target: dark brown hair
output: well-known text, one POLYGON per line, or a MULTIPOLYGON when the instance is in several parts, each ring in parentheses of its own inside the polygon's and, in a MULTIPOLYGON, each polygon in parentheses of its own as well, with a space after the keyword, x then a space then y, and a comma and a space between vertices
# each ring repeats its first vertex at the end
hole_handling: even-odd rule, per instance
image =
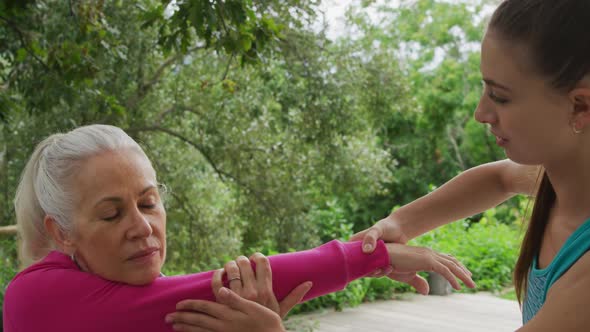
MULTIPOLYGON (((567 92, 574 88, 590 71, 590 35, 588 31, 590 24, 590 1, 586 0, 504 0, 494 13, 489 24, 489 30, 513 45, 521 45, 525 47, 531 66, 536 73, 546 77, 554 88, 567 92)), ((522 303, 527 284, 528 275, 533 259, 540 249, 549 214, 555 200, 555 191, 546 173, 544 171, 534 206, 533 211, 514 272, 514 281, 518 299, 522 303)))

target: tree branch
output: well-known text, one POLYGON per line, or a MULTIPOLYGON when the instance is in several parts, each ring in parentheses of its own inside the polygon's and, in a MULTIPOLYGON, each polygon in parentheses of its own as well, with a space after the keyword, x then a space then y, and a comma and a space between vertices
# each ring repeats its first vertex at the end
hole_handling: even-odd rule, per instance
POLYGON ((180 60, 185 56, 195 51, 206 48, 206 46, 202 45, 200 46, 196 46, 190 49, 185 53, 180 53, 170 57, 163 62, 158 68, 147 82, 141 84, 134 95, 128 99, 126 105, 128 109, 132 109, 136 107, 138 103, 156 83, 158 83, 165 70, 170 66, 180 60))
POLYGON ((166 116, 176 111, 184 112, 193 114, 199 116, 203 115, 202 114, 191 108, 184 106, 173 105, 173 106, 166 110, 160 113, 157 118, 157 123, 160 124, 166 116))
POLYGON ((220 177, 227 176, 223 171, 219 170, 217 166, 209 155, 205 150, 206 149, 195 142, 187 138, 181 134, 167 128, 159 126, 148 126, 146 127, 141 127, 131 128, 125 129, 126 132, 133 133, 154 131, 157 132, 162 132, 174 137, 188 144, 199 151, 220 177))
POLYGON ((30 49, 28 44, 25 40, 25 36, 23 31, 16 25, 16 23, 0 15, 0 19, 6 22, 17 34, 22 45, 22 46, 27 52, 30 55, 38 62, 43 66, 46 71, 50 71, 50 69, 48 65, 41 59, 30 49))
POLYGON ((179 133, 164 127, 158 126, 148 126, 144 127, 126 128, 125 130, 128 133, 151 132, 162 132, 178 139, 188 144, 199 151, 201 154, 207 161, 222 181, 226 178, 230 179, 243 188, 252 193, 261 204, 271 211, 278 211, 275 207, 271 206, 263 199, 259 196, 259 192, 243 182, 233 175, 220 169, 203 147, 179 133))
POLYGON ((465 170, 466 168, 465 164, 462 157, 455 137, 452 132, 452 129, 449 127, 447 127, 447 135, 455 153, 456 158, 458 163, 461 170, 465 170))
POLYGON ((230 66, 233 61, 235 55, 236 54, 232 52, 232 53, 226 67, 223 75, 221 81, 224 81, 226 78, 228 74, 230 67, 230 66))

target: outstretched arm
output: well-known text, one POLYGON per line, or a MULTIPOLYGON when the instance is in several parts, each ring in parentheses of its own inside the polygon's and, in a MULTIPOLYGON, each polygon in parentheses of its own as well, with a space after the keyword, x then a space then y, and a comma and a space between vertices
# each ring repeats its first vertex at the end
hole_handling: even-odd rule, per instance
MULTIPOLYGON (((109 281, 92 274, 80 271, 68 257, 54 251, 46 262, 34 266, 18 275, 10 284, 5 295, 4 320, 6 325, 14 327, 6 331, 58 330, 63 331, 121 331, 140 330, 146 332, 171 331, 171 327, 165 321, 166 314, 175 312, 177 303, 185 299, 199 299, 211 301, 215 299, 211 286, 213 271, 190 275, 157 278, 151 285, 139 287, 109 281), (31 319, 30 312, 35 312, 35 319, 31 319)), ((396 263, 400 269, 447 270, 465 280, 469 280, 453 262, 444 257, 430 255, 421 261, 425 268, 401 264, 405 261, 412 262, 417 260, 403 258, 404 251, 386 247, 382 242, 377 242, 377 249, 371 254, 364 254, 361 250, 361 242, 345 243, 333 241, 314 249, 269 257, 273 275, 273 291, 280 302, 296 287, 307 281, 313 282, 313 288, 307 293, 305 300, 343 289, 349 282, 364 276, 374 270, 396 263), (395 259, 395 254, 401 258, 395 259)))
POLYGON ((540 168, 536 166, 530 166, 517 164, 507 159, 478 166, 463 172, 436 190, 400 208, 368 229, 354 235, 350 241, 364 241, 363 250, 371 253, 378 238, 388 242, 404 243, 426 232, 448 223, 482 212, 501 203, 517 194, 534 195, 540 172, 540 168))
MULTIPOLYGON (((218 297, 220 303, 215 303, 199 300, 186 300, 177 305, 178 312, 168 316, 169 322, 181 331, 200 331, 204 330, 216 332, 283 331, 279 315, 270 313, 268 309, 253 301, 249 301, 240 297, 221 286, 221 280, 220 273, 216 273, 212 286, 218 297), (265 317, 266 321, 256 319, 265 317)), ((428 248, 414 247, 398 244, 387 244, 386 248, 389 256, 389 262, 395 271, 415 275, 417 271, 434 271, 446 277, 457 290, 461 287, 455 278, 463 280, 468 287, 475 287, 465 267, 452 257, 435 252, 428 248)), ((247 277, 242 281, 244 288, 251 288, 252 280, 257 279, 265 283, 264 277, 260 278, 264 272, 258 264, 256 268, 257 272, 256 277, 247 277)), ((243 276, 247 276, 254 271, 249 264, 239 266, 243 276)), ((360 246, 351 250, 349 257, 354 256, 361 252, 360 246)), ((417 287, 419 291, 428 292, 428 283, 423 288, 417 287)), ((377 251, 383 250, 383 242, 379 240, 377 251)), ((239 281, 234 281, 232 288, 236 287, 240 292, 239 281)), ((267 279, 266 283, 270 284, 271 280, 267 279)), ((283 314, 283 310, 275 310, 283 314)), ((274 307, 278 306, 275 299, 274 307)), ((260 289, 265 290, 264 284, 260 289)), ((265 305, 271 309, 273 306, 265 305)), ((335 240, 333 244, 339 244, 335 240)), ((301 277, 305 278, 305 272, 301 277)), ((293 293, 297 293, 296 289, 293 293)))
MULTIPOLYGON (((149 285, 138 287, 109 281, 92 274, 80 271, 69 257, 54 251, 41 263, 33 266, 15 277, 6 291, 3 311, 5 324, 10 327, 6 332, 17 331, 56 330, 65 331, 130 331, 135 330, 160 332, 173 330, 164 320, 166 315, 175 311, 177 303, 185 299, 216 300, 211 288, 211 282, 214 270, 197 274, 159 278, 149 285), (30 317, 31 312, 35 313, 35 320, 30 317)), ((347 283, 389 263, 386 247, 382 243, 380 249, 369 255, 361 253, 360 243, 344 243, 333 241, 317 248, 305 251, 278 255, 269 258, 274 277, 273 291, 281 302, 290 291, 303 282, 311 281, 315 287, 307 294, 307 299, 315 297, 344 288, 347 283)))

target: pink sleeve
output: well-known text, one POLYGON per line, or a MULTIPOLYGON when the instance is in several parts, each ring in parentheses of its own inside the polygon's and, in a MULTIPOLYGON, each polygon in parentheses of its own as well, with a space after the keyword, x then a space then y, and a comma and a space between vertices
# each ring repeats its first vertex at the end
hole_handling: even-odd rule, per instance
POLYGON ((361 242, 351 242, 345 243, 337 241, 332 241, 319 247, 310 250, 273 256, 269 258, 271 264, 273 276, 273 291, 280 301, 294 288, 305 281, 312 281, 314 286, 305 297, 303 301, 344 289, 349 282, 362 277, 375 270, 389 265, 389 258, 386 247, 382 241, 378 242, 375 252, 369 256, 361 252, 361 242))
MULTIPOLYGON (((140 287, 111 282, 90 274, 71 269, 48 269, 42 271, 19 275, 10 284, 5 294, 4 317, 4 332, 46 331, 111 331, 115 332, 132 331, 151 332, 172 331, 171 327, 164 322, 165 315, 175 311, 176 302, 186 299, 214 300, 210 284, 213 271, 189 275, 159 278, 150 285, 140 287)), ((360 243, 345 243, 333 241, 314 249, 269 257, 273 273, 273 287, 278 299, 282 299, 295 287, 304 281, 311 281, 315 284, 305 300, 342 289, 351 281, 361 277, 375 269, 389 264, 388 254, 384 244, 380 242, 374 253, 367 256, 361 252, 360 243)))

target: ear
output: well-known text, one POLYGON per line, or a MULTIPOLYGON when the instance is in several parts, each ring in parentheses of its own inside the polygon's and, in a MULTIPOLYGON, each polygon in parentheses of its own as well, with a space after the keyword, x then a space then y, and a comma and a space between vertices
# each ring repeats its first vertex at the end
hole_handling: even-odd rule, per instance
POLYGON ((71 240, 69 235, 64 233, 64 232, 61 228, 57 222, 53 217, 46 215, 44 219, 44 225, 47 232, 57 246, 65 253, 70 254, 75 252, 74 244, 71 240))
POLYGON ((572 124, 576 126, 576 129, 581 130, 585 129, 586 127, 590 125, 590 86, 583 85, 576 88, 569 93, 569 98, 573 105, 572 124))

